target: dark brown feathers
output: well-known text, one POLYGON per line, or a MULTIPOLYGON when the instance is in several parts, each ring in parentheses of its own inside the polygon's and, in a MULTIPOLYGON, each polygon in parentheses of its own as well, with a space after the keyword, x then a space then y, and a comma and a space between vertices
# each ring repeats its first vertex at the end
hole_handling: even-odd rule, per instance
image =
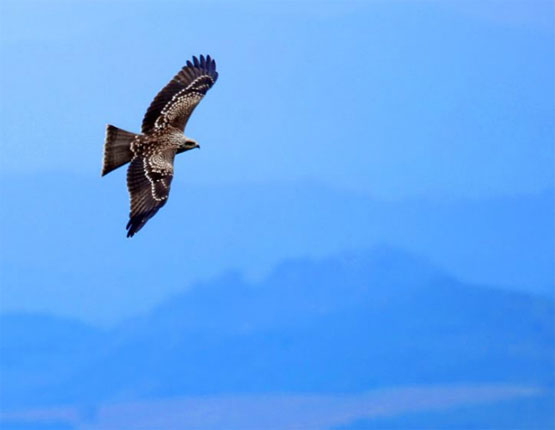
POLYGON ((173 166, 175 155, 199 147, 195 140, 184 136, 184 129, 191 114, 207 92, 217 80, 216 63, 211 57, 202 55, 198 58, 194 56, 156 96, 144 116, 141 134, 135 134, 107 125, 104 153, 102 176, 129 162, 127 181, 131 204, 129 219, 126 228, 128 237, 132 237, 167 203, 174 171, 173 166))
POLYGON ((131 203, 130 218, 126 227, 128 231, 127 237, 131 237, 143 227, 146 223, 167 201, 169 194, 171 182, 173 178, 173 163, 175 151, 170 150, 148 157, 134 158, 131 163, 128 169, 127 180, 131 203))
POLYGON ((194 109, 206 93, 217 80, 216 63, 210 56, 205 57, 201 54, 200 59, 193 57, 193 62, 189 61, 180 71, 157 95, 146 112, 142 125, 142 132, 147 133, 156 128, 168 125, 184 130, 186 123, 194 109))
POLYGON ((101 175, 103 176, 129 162, 133 155, 130 148, 132 142, 137 136, 136 134, 123 130, 111 125, 107 125, 104 149, 103 165, 101 175))

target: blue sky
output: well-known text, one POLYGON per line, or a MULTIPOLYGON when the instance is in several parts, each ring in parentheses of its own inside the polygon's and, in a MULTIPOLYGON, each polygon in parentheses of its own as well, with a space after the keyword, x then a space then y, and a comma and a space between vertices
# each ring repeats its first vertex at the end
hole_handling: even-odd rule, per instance
POLYGON ((553 10, 551 2, 327 2, 242 2, 231 4, 213 2, 32 2, 4 2, 2 40, 3 75, 2 164, 4 171, 70 171, 85 175, 97 174, 105 122, 136 131, 153 96, 193 53, 210 53, 217 59, 221 79, 192 119, 188 133, 204 143, 203 151, 178 162, 184 173, 177 178, 181 183, 231 183, 308 180, 388 198, 412 196, 456 197, 537 192, 553 185, 553 27, 548 23, 553 10))
POLYGON ((377 241, 392 242, 430 258, 463 279, 543 292, 552 287, 552 226, 544 220, 554 206, 538 212, 527 200, 552 192, 554 177, 554 58, 553 3, 548 1, 244 2, 87 2, 6 1, 1 3, 1 165, 6 192, 2 200, 4 215, 13 223, 3 226, 3 264, 6 308, 51 311, 96 320, 78 299, 114 301, 108 318, 99 314, 97 320, 113 319, 145 308, 199 278, 217 276, 228 268, 261 273, 286 258, 329 255, 372 246, 377 241), (99 179, 106 122, 136 132, 151 99, 193 54, 211 54, 217 61, 220 78, 188 124, 187 134, 200 142, 202 149, 178 157, 171 201, 132 242, 123 238, 128 206, 124 170, 99 179), (339 196, 336 201, 353 207, 357 198, 400 203, 405 215, 410 216, 410 201, 445 215, 441 230, 423 221, 405 229, 383 224, 365 225, 361 214, 351 230, 348 206, 336 212, 315 196, 339 196), (214 200, 231 202, 239 189, 259 195, 298 188, 308 194, 312 212, 307 216, 298 200, 283 192, 283 205, 267 216, 268 234, 258 225, 245 240, 252 211, 225 219, 225 209, 214 200), (154 275, 139 286, 127 278, 130 268, 147 264, 145 256, 154 249, 170 253, 167 286, 154 285, 154 275), (469 213, 453 219, 455 205, 495 204, 502 215, 501 199, 516 199, 510 217, 465 224, 469 213), (295 225, 291 215, 302 212, 307 218, 295 225), (90 294, 92 282, 101 281, 107 285, 90 294), (190 207, 192 201, 202 206, 206 193, 207 208, 190 207), (138 295, 135 308, 128 300, 131 293, 138 295), (46 191, 31 184, 42 183, 51 185, 46 191), (452 246, 441 238, 454 236, 452 246))

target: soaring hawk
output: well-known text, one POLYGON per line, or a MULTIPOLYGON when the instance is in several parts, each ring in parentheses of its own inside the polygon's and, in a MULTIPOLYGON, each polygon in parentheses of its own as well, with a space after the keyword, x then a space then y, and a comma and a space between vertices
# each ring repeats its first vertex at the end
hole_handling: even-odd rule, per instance
POLYGON ((196 141, 185 136, 184 131, 187 122, 193 111, 218 78, 215 61, 209 56, 200 55, 200 60, 194 56, 165 87, 156 96, 145 114, 142 124, 142 134, 137 134, 125 131, 111 125, 107 125, 103 161, 102 176, 128 163, 127 182, 131 202, 130 217, 127 226, 127 237, 131 237, 141 229, 146 223, 167 201, 173 176, 174 155, 196 148, 201 148, 196 141))

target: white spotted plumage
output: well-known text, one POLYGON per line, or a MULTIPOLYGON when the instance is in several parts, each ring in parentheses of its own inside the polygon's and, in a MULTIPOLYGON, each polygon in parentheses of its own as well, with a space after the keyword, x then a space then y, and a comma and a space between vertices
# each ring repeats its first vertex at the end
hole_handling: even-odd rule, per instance
POLYGON ((133 236, 167 201, 173 176, 173 164, 175 155, 199 146, 195 141, 184 136, 184 130, 189 118, 196 107, 218 78, 215 61, 209 57, 200 56, 200 60, 195 57, 158 93, 147 110, 142 123, 142 134, 129 134, 127 150, 129 154, 128 185, 131 202, 130 220, 127 225, 128 237, 133 236))

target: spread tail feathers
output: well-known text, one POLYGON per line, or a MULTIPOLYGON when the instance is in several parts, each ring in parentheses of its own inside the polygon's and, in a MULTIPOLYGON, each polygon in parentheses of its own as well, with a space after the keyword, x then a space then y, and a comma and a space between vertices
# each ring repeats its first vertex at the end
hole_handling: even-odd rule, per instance
POLYGON ((106 136, 104 148, 104 156, 103 161, 102 176, 131 161, 133 155, 130 149, 131 142, 136 138, 137 134, 125 131, 111 125, 107 125, 106 132, 106 136))

